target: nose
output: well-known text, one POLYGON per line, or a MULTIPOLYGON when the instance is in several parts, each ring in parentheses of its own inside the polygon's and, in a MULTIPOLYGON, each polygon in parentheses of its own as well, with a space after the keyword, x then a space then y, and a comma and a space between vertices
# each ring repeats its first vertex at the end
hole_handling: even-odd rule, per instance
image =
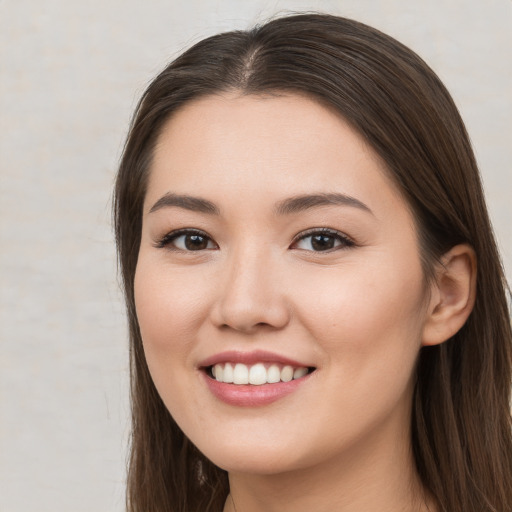
POLYGON ((231 258, 227 258, 217 294, 217 298, 211 313, 213 323, 220 328, 229 328, 233 330, 249 334, 265 329, 279 330, 287 325, 290 319, 290 311, 285 291, 282 275, 279 271, 278 265, 271 256, 263 251, 241 251, 231 258))

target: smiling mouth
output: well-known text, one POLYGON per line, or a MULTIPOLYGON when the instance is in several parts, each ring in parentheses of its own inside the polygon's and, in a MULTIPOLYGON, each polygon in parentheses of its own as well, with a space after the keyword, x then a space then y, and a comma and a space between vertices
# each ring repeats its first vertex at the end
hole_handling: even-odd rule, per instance
POLYGON ((257 363, 252 365, 248 365, 241 363, 228 363, 220 363, 210 366, 204 368, 208 377, 222 383, 238 385, 251 385, 258 386, 266 384, 276 384, 282 382, 288 382, 302 378, 316 370, 314 367, 295 367, 288 365, 257 363))

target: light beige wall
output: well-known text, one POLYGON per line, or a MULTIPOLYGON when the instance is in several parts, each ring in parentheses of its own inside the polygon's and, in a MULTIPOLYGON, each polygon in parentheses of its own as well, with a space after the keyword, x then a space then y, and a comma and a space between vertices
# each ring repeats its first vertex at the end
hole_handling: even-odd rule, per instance
POLYGON ((342 0, 336 1, 138 0, 4 0, 0 2, 0 402, 0 510, 7 512, 39 511, 94 512, 123 510, 125 447, 128 429, 126 333, 121 298, 117 288, 110 220, 111 185, 131 111, 148 81, 173 55, 206 35, 233 28, 244 28, 281 10, 322 10, 359 19, 392 34, 419 52, 438 72, 452 92, 467 123, 483 173, 490 209, 509 273, 512 277, 512 2, 508 0, 342 0))

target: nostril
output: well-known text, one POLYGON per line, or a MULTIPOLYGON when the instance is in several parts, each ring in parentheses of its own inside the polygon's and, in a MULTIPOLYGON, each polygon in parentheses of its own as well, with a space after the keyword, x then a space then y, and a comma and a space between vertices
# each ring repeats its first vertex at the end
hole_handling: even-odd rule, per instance
POLYGON ((266 330, 271 331, 277 329, 271 324, 266 322, 250 323, 251 322, 245 323, 240 322, 238 323, 233 322, 229 324, 225 323, 219 326, 219 329, 225 331, 234 330, 243 333, 248 334, 252 334, 256 332, 260 332, 266 330))

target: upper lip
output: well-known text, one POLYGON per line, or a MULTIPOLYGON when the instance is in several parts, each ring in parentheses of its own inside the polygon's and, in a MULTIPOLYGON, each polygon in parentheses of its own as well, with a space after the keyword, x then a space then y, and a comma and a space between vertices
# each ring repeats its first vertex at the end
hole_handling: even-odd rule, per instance
POLYGON ((206 368, 221 363, 240 363, 248 365, 259 363, 274 363, 291 366, 297 368, 313 366, 309 364, 305 364, 282 355, 267 351, 259 350, 248 352, 233 350, 231 351, 225 351, 211 356, 200 362, 199 367, 206 368))

